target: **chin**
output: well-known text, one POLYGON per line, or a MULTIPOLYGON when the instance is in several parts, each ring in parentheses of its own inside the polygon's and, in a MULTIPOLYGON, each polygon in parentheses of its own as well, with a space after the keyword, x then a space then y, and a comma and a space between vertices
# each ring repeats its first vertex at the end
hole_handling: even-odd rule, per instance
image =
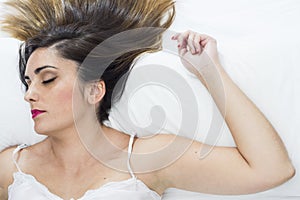
POLYGON ((50 136, 51 134, 49 132, 37 129, 34 129, 37 134, 39 135, 50 136))
POLYGON ((52 134, 50 133, 54 131, 52 129, 52 131, 48 128, 50 127, 45 127, 45 125, 37 124, 36 124, 34 126, 34 131, 39 135, 43 135, 48 136, 52 134))

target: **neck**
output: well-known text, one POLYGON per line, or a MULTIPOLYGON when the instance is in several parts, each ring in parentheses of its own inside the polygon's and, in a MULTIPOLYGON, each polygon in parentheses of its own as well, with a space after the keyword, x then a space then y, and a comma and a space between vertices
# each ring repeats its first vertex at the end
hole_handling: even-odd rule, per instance
POLYGON ((98 128, 97 132, 94 128, 81 127, 86 131, 79 134, 80 130, 74 126, 73 130, 64 131, 64 133, 60 132, 60 134, 55 136, 49 136, 47 140, 48 152, 50 148, 51 155, 56 163, 61 167, 67 171, 77 171, 84 168, 88 165, 103 162, 121 162, 123 163, 126 158, 124 152, 128 145, 128 136, 115 130, 105 126, 100 126, 98 123, 98 128), (99 129, 102 131, 99 134, 99 129))
POLYGON ((48 151, 50 148, 50 154, 57 163, 62 167, 69 170, 71 168, 80 168, 80 167, 85 165, 91 161, 93 160, 93 158, 85 148, 81 141, 79 136, 76 131, 66 133, 62 133, 60 137, 54 136, 49 136, 47 140, 48 151))

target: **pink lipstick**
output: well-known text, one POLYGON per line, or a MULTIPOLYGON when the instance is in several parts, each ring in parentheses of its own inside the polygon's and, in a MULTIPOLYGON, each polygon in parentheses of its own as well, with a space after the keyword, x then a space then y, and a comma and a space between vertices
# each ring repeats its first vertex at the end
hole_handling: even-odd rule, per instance
POLYGON ((35 110, 31 110, 32 116, 32 118, 34 118, 41 114, 45 112, 45 111, 34 109, 35 110))

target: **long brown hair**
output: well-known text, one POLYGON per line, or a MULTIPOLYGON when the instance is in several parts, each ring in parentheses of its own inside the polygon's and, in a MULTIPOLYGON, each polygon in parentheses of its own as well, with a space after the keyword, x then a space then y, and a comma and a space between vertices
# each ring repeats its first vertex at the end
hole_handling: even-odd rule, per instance
MULTIPOLYGON (((175 8, 173 0, 7 0, 6 4, 8 12, 1 22, 3 30, 7 32, 13 37, 25 42, 20 48, 20 55, 19 66, 20 78, 26 89, 28 88, 24 76, 27 62, 30 56, 37 48, 44 47, 54 47, 62 58, 73 60, 82 65, 88 55, 101 43, 112 36, 126 31, 139 28, 153 27, 160 28, 151 32, 152 28, 139 32, 134 39, 144 43, 143 48, 136 49, 132 49, 119 55, 99 74, 101 66, 97 60, 98 64, 93 64, 89 63, 80 67, 79 76, 83 81, 104 80, 106 87, 106 93, 101 102, 98 112, 98 118, 100 123, 108 119, 109 111, 111 107, 113 90, 120 79, 129 73, 135 59, 144 52, 153 51, 158 51, 161 47, 161 35, 165 29, 169 28, 175 16, 175 8)), ((108 56, 101 51, 98 57, 103 58, 108 56)))

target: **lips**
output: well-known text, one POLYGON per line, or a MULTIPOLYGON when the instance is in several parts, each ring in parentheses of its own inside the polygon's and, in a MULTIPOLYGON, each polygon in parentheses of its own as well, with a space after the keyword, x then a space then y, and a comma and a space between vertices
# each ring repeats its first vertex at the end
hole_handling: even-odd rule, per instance
POLYGON ((45 112, 45 111, 34 109, 35 110, 31 110, 32 116, 32 118, 35 118, 39 115, 45 112))

